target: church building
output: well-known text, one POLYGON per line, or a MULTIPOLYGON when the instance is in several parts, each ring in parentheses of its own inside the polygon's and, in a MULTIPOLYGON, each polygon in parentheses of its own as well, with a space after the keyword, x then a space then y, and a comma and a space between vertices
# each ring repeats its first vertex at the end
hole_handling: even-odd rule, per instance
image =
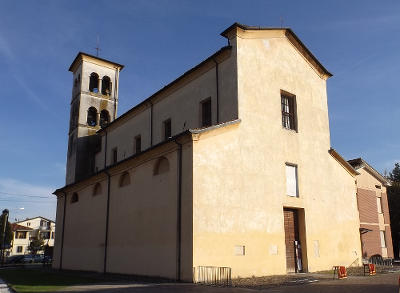
POLYGON ((57 269, 79 270, 151 276, 187 281, 199 281, 200 271, 209 268, 229 269, 232 278, 271 275, 331 269, 335 265, 360 265, 362 260, 355 180, 358 172, 331 147, 326 82, 331 75, 294 33, 291 29, 254 27, 235 23, 220 34, 227 40, 228 44, 121 116, 117 116, 119 80, 124 65, 80 52, 69 68, 73 76, 66 184, 54 192, 57 197, 57 233, 55 244, 53 267, 57 269))

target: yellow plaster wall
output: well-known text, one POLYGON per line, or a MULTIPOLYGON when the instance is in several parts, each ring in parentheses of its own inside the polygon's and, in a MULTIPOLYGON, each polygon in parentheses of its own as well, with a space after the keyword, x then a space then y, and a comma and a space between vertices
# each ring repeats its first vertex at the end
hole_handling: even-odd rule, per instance
MULTIPOLYGON (((67 202, 65 214, 65 223, 63 253, 62 269, 92 271, 103 272, 103 262, 105 239, 105 230, 107 187, 107 180, 103 178, 96 182, 101 182, 102 194, 93 196, 93 189, 96 181, 92 181, 67 193, 67 202), (71 199, 73 192, 77 192, 79 198, 78 202, 72 203, 71 199)), ((57 234, 56 239, 56 247, 54 253, 55 257, 54 268, 59 268, 62 231, 63 204, 64 204, 63 198, 58 198, 57 221, 57 229, 61 228, 57 234)))
POLYGON ((243 34, 237 39, 230 40, 238 54, 238 92, 240 125, 231 127, 214 136, 204 135, 194 144, 193 199, 194 266, 232 266, 234 277, 241 276, 286 274, 286 262, 283 219, 283 207, 294 207, 304 210, 305 226, 305 238, 302 242, 307 258, 309 271, 329 269, 334 265, 349 265, 355 261, 359 265, 361 256, 359 232, 359 221, 356 199, 355 180, 328 152, 330 146, 326 83, 290 43, 283 34, 263 32, 261 36, 254 33, 249 36, 243 34), (298 132, 282 128, 280 90, 295 94, 297 102, 298 132), (299 199, 286 196, 285 162, 298 165, 299 199), (246 245, 246 256, 234 256, 234 245, 246 245))

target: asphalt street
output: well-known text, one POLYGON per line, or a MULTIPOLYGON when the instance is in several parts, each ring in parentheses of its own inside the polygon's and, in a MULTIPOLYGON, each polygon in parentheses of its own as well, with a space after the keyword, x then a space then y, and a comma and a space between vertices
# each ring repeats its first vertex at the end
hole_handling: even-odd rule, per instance
POLYGON ((220 293, 238 293, 261 292, 270 293, 274 292, 291 293, 337 293, 399 293, 399 287, 398 283, 399 277, 399 273, 390 273, 375 276, 357 277, 350 277, 345 280, 326 280, 304 285, 287 285, 261 290, 257 289, 235 288, 226 287, 224 288, 209 286, 189 284, 156 284, 134 283, 103 284, 83 286, 72 286, 62 292, 97 292, 106 293, 123 292, 170 293, 174 292, 179 293, 209 293, 213 292, 220 293))

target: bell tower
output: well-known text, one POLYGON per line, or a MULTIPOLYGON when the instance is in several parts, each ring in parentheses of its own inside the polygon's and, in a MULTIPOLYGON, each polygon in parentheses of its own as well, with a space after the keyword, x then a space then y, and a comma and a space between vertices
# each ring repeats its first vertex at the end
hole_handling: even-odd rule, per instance
POLYGON ((117 114, 118 98, 118 87, 119 73, 125 66, 94 56, 80 52, 76 57, 68 70, 73 73, 73 78, 72 97, 70 105, 70 117, 66 177, 66 184, 70 184, 75 182, 88 176, 94 172, 94 155, 100 145, 100 138, 96 133, 100 128, 104 127, 115 119, 117 114))

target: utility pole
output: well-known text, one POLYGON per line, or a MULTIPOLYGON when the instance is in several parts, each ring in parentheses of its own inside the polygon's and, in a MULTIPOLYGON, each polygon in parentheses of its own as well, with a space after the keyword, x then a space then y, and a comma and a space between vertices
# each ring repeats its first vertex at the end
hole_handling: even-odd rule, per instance
POLYGON ((4 258, 5 246, 6 228, 8 221, 9 211, 10 210, 6 209, 2 211, 3 224, 3 228, 2 235, 3 236, 2 241, 1 259, 1 265, 4 266, 4 258))

